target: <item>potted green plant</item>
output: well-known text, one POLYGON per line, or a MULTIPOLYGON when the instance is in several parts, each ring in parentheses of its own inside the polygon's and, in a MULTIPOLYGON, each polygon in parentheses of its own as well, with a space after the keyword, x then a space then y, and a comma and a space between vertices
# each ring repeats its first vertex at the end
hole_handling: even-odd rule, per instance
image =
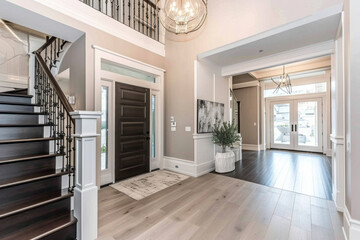
POLYGON ((232 146, 232 144, 240 140, 237 131, 237 126, 235 123, 225 122, 221 125, 218 121, 213 128, 213 142, 221 147, 221 152, 217 152, 215 158, 215 171, 221 173, 230 172, 235 169, 235 155, 233 151, 228 151, 227 148, 232 146))

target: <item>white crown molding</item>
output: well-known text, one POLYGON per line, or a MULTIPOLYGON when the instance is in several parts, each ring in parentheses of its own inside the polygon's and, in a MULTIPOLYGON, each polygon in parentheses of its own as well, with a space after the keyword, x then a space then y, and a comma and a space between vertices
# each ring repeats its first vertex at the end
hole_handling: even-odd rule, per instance
POLYGON ((77 0, 54 0, 50 1, 46 0, 33 0, 43 5, 68 16, 88 25, 92 26, 100 30, 133 44, 157 54, 161 56, 165 57, 165 45, 143 34, 108 16, 77 0))
POLYGON ((234 84, 232 86, 233 89, 238 89, 242 88, 253 87, 260 86, 260 83, 258 81, 254 80, 254 81, 247 82, 234 84))
POLYGON ((148 64, 132 58, 126 56, 113 51, 107 49, 96 45, 92 45, 92 48, 95 49, 111 54, 115 56, 120 57, 127 60, 135 63, 138 64, 142 65, 146 67, 154 69, 161 72, 166 72, 166 70, 152 65, 148 64))

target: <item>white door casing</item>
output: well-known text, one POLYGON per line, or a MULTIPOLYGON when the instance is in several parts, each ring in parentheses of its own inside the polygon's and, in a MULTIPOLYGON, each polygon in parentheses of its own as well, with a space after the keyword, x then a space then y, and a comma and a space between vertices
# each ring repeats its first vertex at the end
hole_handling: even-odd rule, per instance
MULTIPOLYGON (((114 120, 115 114, 115 82, 118 82, 146 88, 150 89, 150 94, 156 96, 156 131, 155 135, 156 141, 155 145, 156 147, 156 158, 151 158, 152 154, 150 153, 150 170, 153 170, 157 168, 163 169, 164 123, 164 74, 165 70, 159 68, 122 55, 97 46, 93 46, 95 53, 94 104, 96 110, 101 111, 101 86, 104 84, 111 87, 109 103, 110 107, 109 108, 109 167, 109 171, 101 171, 101 161, 100 150, 97 159, 97 170, 98 180, 97 185, 99 186, 110 183, 115 182, 115 149, 115 124, 114 120), (101 62, 104 60, 109 61, 117 65, 136 70, 155 77, 156 79, 155 83, 130 77, 107 71, 101 70, 101 62)), ((96 147, 101 147, 99 142, 96 147)), ((149 123, 152 125, 152 118, 149 123)), ((150 131, 152 131, 152 126, 151 126, 150 131)))
POLYGON ((323 108, 324 110, 323 101, 324 97, 306 97, 302 96, 304 97, 293 100, 292 97, 287 97, 275 98, 268 101, 269 116, 267 129, 269 129, 269 142, 271 148, 304 151, 319 152, 323 152, 323 131, 324 127, 323 114, 323 108), (317 145, 307 146, 299 141, 300 132, 299 123, 299 115, 298 106, 302 103, 316 103, 316 108, 317 112, 316 117, 316 132, 314 137, 317 141, 317 145), (288 115, 288 119, 284 121, 286 126, 280 126, 280 128, 287 129, 290 133, 283 142, 275 142, 274 136, 275 132, 274 123, 274 106, 280 106, 281 104, 284 108, 288 108, 289 113, 288 115))

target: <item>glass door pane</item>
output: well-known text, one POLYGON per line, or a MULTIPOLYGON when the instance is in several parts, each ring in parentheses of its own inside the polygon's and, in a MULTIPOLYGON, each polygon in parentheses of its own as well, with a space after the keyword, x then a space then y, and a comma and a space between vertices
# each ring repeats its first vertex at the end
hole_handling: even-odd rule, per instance
POLYGON ((156 138, 156 95, 152 95, 151 111, 152 119, 152 124, 151 139, 151 157, 154 158, 156 157, 156 138))
POLYGON ((291 143, 291 127, 290 120, 291 122, 290 107, 290 103, 283 103, 279 104, 274 104, 273 107, 273 143, 275 144, 290 145, 291 143))
POLYGON ((101 120, 101 170, 105 170, 108 169, 108 114, 109 116, 108 111, 109 87, 105 86, 101 86, 101 113, 102 111, 101 120))
POLYGON ((319 132, 318 125, 319 127, 318 120, 318 101, 311 101, 307 102, 298 102, 297 133, 298 146, 308 146, 315 147, 319 146, 319 132))

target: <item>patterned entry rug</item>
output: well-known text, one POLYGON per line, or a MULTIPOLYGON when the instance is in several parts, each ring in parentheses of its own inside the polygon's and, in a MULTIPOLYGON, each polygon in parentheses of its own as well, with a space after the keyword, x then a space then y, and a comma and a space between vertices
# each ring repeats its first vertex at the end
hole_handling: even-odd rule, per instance
POLYGON ((136 200, 140 200, 144 198, 162 190, 178 183, 188 178, 188 176, 168 171, 164 170, 160 170, 145 174, 128 179, 122 181, 111 185, 115 189, 127 195, 136 200))

